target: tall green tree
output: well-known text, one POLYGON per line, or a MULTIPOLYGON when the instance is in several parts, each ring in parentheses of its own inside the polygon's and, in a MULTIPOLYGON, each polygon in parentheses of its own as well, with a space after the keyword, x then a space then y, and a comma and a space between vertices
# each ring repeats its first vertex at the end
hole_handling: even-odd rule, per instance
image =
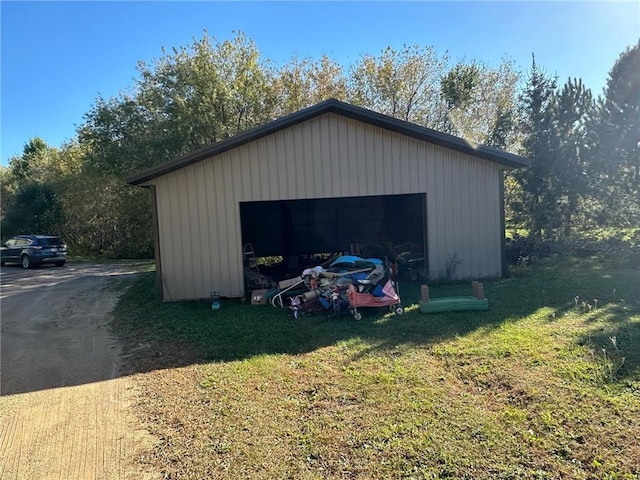
POLYGON ((585 87, 580 79, 569 79, 562 88, 556 92, 554 102, 555 106, 554 117, 555 132, 558 137, 556 161, 552 165, 550 173, 555 179, 557 207, 562 229, 561 234, 566 238, 571 238, 574 229, 584 227, 587 223, 587 213, 593 192, 590 183, 592 176, 592 166, 590 160, 589 144, 590 140, 587 128, 587 122, 594 112, 595 103, 590 90, 585 87))
POLYGON ((379 56, 365 55, 351 68, 349 85, 350 89, 349 97, 351 102, 369 109, 407 121, 434 128, 438 128, 442 123, 444 114, 440 97, 440 82, 448 63, 448 54, 439 56, 432 47, 405 46, 399 51, 388 46, 379 56))
POLYGON ((479 83, 479 70, 476 64, 470 64, 458 63, 448 72, 444 76, 441 81, 440 87, 442 96, 446 104, 447 110, 446 116, 443 124, 440 129, 447 133, 454 133, 456 129, 455 125, 456 121, 455 116, 456 112, 464 111, 469 106, 473 99, 473 90, 479 83))
POLYGON ((445 104, 446 111, 443 123, 439 126, 440 130, 478 143, 485 144, 498 148, 514 150, 515 146, 515 122, 517 103, 517 86, 520 76, 514 69, 510 62, 504 61, 498 67, 492 68, 479 62, 459 63, 446 73, 441 81, 441 96, 445 104))
POLYGON ((65 164, 61 160, 59 154, 59 149, 50 146, 41 138, 36 136, 32 138, 24 145, 22 154, 11 158, 8 167, 11 174, 12 181, 17 185, 22 185, 34 182, 36 183, 50 181, 65 174, 65 164))
POLYGON ((272 119, 276 101, 271 69, 261 57, 254 43, 239 32, 232 40, 216 42, 206 34, 188 47, 176 48, 151 64, 142 63, 138 66, 140 77, 132 91, 108 100, 100 98, 85 117, 85 123, 80 130, 80 142, 91 146, 89 157, 90 164, 99 170, 124 177, 137 170, 155 165, 215 142, 272 119))
POLYGON ((216 142, 271 119, 276 97, 272 88, 272 72, 267 62, 263 61, 254 42, 240 32, 231 40, 217 42, 207 36, 205 31, 205 36, 188 48, 181 48, 170 55, 166 55, 152 65, 140 64, 141 79, 138 85, 140 93, 138 101, 151 115, 167 121, 158 123, 164 134, 174 138, 181 154, 211 143, 216 142))
POLYGON ((120 179, 114 176, 98 175, 91 171, 85 171, 80 174, 68 179, 64 189, 57 197, 65 212, 65 218, 61 225, 60 233, 69 245, 70 252, 75 255, 98 256, 112 258, 151 258, 153 253, 153 242, 151 230, 151 209, 149 196, 147 190, 129 187, 120 179))
POLYGON ((228 137, 273 118, 275 99, 271 69, 261 57, 254 43, 239 33, 231 40, 216 42, 206 35, 188 47, 176 48, 151 64, 139 63, 140 77, 130 91, 108 100, 100 98, 85 117, 85 122, 79 132, 79 140, 85 151, 86 166, 74 201, 72 195, 66 196, 68 208, 74 208, 85 223, 69 231, 69 235, 91 250, 110 255, 148 254, 151 249, 151 218, 137 206, 148 206, 147 192, 124 186, 124 178, 140 169, 150 167, 228 137), (76 202, 85 195, 92 196, 81 204, 87 208, 80 208, 76 202))
POLYGON ((507 60, 494 69, 479 62, 460 62, 449 69, 449 55, 438 56, 433 48, 405 47, 399 51, 389 47, 377 56, 365 55, 350 69, 349 100, 353 103, 404 120, 458 136, 476 142, 513 150, 515 146, 515 112, 517 105, 517 87, 520 75, 507 60))
POLYGON ((286 64, 276 73, 274 82, 277 98, 276 116, 282 116, 310 106, 331 98, 335 98, 343 101, 347 100, 347 79, 342 67, 324 54, 318 62, 308 58, 300 60, 296 57, 286 64))
POLYGON ((598 189, 601 195, 602 207, 598 215, 598 222, 603 225, 628 226, 640 226, 640 42, 626 49, 619 57, 610 71, 604 93, 597 103, 596 112, 590 126, 594 141, 593 147, 594 163, 597 167, 598 189))
POLYGON ((2 204, 2 237, 19 233, 36 233, 40 232, 59 233, 64 214, 58 195, 58 183, 71 171, 57 148, 51 147, 42 139, 38 137, 33 137, 24 146, 22 154, 11 158, 7 167, 2 170, 1 200, 2 204))
POLYGON ((3 237, 19 234, 59 234, 64 220, 64 213, 53 187, 49 184, 32 182, 20 185, 13 199, 7 207, 2 219, 2 233, 3 237))
POLYGON ((48 157, 50 149, 44 140, 38 137, 34 137, 27 142, 24 146, 22 155, 15 157, 10 160, 10 167, 14 177, 17 182, 22 183, 42 181, 46 174, 49 161, 48 157))
POLYGON ((80 127, 78 135, 80 144, 86 149, 85 164, 98 174, 115 175, 123 178, 128 174, 142 168, 149 167, 171 157, 176 147, 170 148, 170 140, 165 136, 154 139, 151 133, 152 114, 144 110, 134 97, 124 94, 116 98, 106 99, 99 97, 85 116, 85 123, 80 127))
POLYGON ((513 171, 513 176, 520 188, 519 198, 515 200, 512 209, 517 215, 517 220, 526 228, 533 239, 541 240, 544 234, 548 237, 560 224, 557 206, 558 195, 557 180, 554 174, 558 151, 558 138, 555 133, 554 124, 555 95, 556 83, 555 79, 548 77, 537 65, 534 57, 525 88, 521 98, 521 114, 520 129, 524 137, 520 153, 531 160, 529 167, 513 171))

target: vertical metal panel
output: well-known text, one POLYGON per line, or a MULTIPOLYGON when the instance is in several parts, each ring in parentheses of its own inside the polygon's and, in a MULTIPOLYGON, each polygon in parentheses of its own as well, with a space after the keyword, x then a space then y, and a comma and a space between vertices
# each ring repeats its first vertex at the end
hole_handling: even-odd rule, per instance
MULTIPOLYGON (((203 278, 214 291, 215 287, 212 281, 213 272, 222 268, 218 260, 218 248, 216 248, 218 241, 216 230, 212 228, 213 222, 202 222, 201 239, 202 243, 205 247, 202 262, 204 271, 203 278)), ((203 197, 202 202, 203 215, 207 218, 216 216, 216 196, 218 193, 218 187, 215 182, 216 178, 214 174, 214 164, 211 162, 201 162, 200 181, 197 188, 202 190, 203 197)))
POLYGON ((216 243, 210 246, 215 251, 214 260, 218 263, 217 270, 217 274, 212 279, 211 287, 222 292, 222 285, 220 280, 224 278, 233 278, 233 275, 237 275, 236 270, 236 264, 232 262, 228 253, 232 248, 229 237, 224 227, 230 223, 230 216, 233 216, 233 212, 227 204, 227 198, 231 198, 233 194, 233 185, 230 179, 232 175, 231 166, 228 162, 207 162, 211 168, 216 188, 215 205, 211 216, 206 219, 210 230, 215 232, 216 243))
POLYGON ((430 275, 434 279, 446 272, 447 260, 456 254, 461 262, 455 273, 459 278, 500 275, 500 169, 497 164, 440 147, 334 114, 326 114, 152 180, 157 194, 159 243, 166 300, 206 298, 211 290, 219 290, 223 296, 240 296, 243 292, 242 251, 239 203, 249 201, 414 193, 427 193, 427 241, 430 275))

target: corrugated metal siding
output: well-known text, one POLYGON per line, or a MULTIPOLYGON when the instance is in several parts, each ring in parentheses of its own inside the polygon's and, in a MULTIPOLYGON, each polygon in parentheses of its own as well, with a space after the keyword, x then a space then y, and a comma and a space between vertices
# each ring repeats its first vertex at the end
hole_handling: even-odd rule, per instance
POLYGON ((431 279, 441 277, 447 272, 447 261, 457 256, 459 262, 453 274, 458 278, 497 276, 501 273, 500 187, 501 170, 497 164, 427 143, 334 114, 326 114, 153 180, 157 194, 159 232, 165 300, 207 298, 211 290, 219 290, 223 296, 238 296, 243 293, 242 244, 238 202, 390 194, 427 193, 427 244, 431 279))

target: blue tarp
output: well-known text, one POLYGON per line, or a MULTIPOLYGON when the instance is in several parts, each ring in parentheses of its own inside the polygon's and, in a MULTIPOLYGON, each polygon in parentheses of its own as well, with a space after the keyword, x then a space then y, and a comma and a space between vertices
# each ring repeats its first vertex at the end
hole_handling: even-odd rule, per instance
POLYGON ((356 256, 346 255, 337 257, 331 264, 329 268, 375 268, 375 266, 383 263, 382 260, 375 258, 370 258, 364 259, 360 257, 356 256))

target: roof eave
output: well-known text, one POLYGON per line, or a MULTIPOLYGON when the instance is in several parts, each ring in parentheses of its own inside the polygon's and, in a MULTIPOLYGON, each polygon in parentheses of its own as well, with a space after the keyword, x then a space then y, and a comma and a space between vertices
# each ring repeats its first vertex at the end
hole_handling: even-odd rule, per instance
POLYGON ((516 168, 529 165, 528 160, 523 157, 447 134, 375 112, 367 110, 347 104, 342 103, 340 109, 336 112, 353 119, 358 120, 389 130, 419 139, 427 142, 489 160, 511 168, 516 168))
POLYGON ((140 185, 158 176, 166 174, 210 157, 253 141, 307 120, 323 113, 323 103, 304 109, 282 118, 276 119, 261 126, 256 127, 214 144, 204 147, 165 163, 149 168, 131 176, 126 179, 127 183, 133 185, 140 185))

